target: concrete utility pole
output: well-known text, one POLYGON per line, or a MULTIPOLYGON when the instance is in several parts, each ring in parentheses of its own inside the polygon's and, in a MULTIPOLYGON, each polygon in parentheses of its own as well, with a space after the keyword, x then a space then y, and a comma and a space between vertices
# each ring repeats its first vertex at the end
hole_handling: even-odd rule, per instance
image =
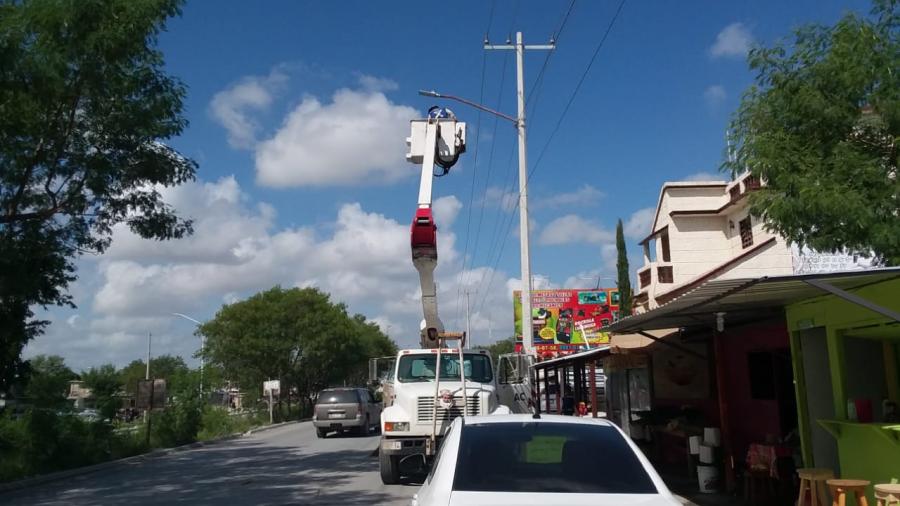
POLYGON ((529 246, 529 229, 527 201, 527 189, 528 181, 527 164, 524 79, 524 54, 526 50, 555 50, 555 43, 544 45, 524 45, 522 32, 516 32, 516 44, 492 45, 485 40, 484 48, 488 50, 515 50, 517 66, 517 91, 518 113, 516 124, 518 132, 519 176, 520 250, 521 254, 521 276, 523 285, 522 294, 522 324, 523 348, 526 354, 533 354, 533 334, 531 302, 530 294, 532 287, 529 246))
POLYGON ((467 288, 465 292, 466 298, 466 347, 469 348, 471 347, 470 316, 470 292, 467 288))

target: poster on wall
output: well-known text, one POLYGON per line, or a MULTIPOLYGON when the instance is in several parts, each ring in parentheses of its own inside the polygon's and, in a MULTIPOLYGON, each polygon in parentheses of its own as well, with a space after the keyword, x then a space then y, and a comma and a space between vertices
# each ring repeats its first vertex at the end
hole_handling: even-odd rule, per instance
POLYGON ((818 252, 807 247, 800 248, 795 244, 791 248, 793 270, 794 274, 818 274, 836 272, 865 270, 880 267, 874 256, 864 257, 860 255, 841 252, 818 252))
MULTIPOLYGON (((537 352, 577 351, 592 346, 609 343, 609 334, 599 330, 616 319, 618 312, 618 289, 591 289, 532 290, 531 294, 533 337, 533 345, 537 352)), ((514 322, 517 339, 517 348, 521 347, 522 333, 522 314, 521 291, 513 292, 514 322)))
MULTIPOLYGON (((707 362, 699 357, 670 346, 654 346, 652 353, 652 364, 654 396, 660 399, 703 399, 710 397, 710 387, 709 370, 707 362)), ((690 349, 703 356, 708 352, 704 344, 681 344, 680 346, 690 349)))

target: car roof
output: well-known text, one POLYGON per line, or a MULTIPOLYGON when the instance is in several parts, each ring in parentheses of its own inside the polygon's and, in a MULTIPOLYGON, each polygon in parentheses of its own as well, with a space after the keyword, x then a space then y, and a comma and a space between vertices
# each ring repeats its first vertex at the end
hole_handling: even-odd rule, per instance
POLYGON ((493 424, 502 423, 557 423, 584 424, 606 426, 613 426, 613 423, 608 420, 600 418, 580 417, 560 415, 545 414, 541 414, 540 418, 536 418, 531 414, 504 414, 502 415, 493 415, 467 416, 462 419, 465 425, 493 424))

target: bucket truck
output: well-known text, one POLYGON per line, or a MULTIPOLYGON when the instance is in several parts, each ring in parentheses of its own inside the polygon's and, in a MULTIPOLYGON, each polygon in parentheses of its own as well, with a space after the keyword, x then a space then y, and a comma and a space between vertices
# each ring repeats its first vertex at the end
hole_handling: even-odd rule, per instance
POLYGON ((447 174, 465 150, 466 128, 449 109, 431 108, 426 119, 411 121, 411 134, 407 141, 408 148, 407 161, 422 166, 417 206, 410 230, 412 262, 419 275, 423 316, 420 328, 420 349, 401 349, 396 356, 386 359, 387 367, 380 367, 385 359, 373 359, 370 363, 370 380, 380 383, 384 405, 381 417, 381 440, 379 446, 379 464, 382 481, 386 484, 398 483, 402 474, 409 474, 427 469, 451 421, 459 416, 509 412, 499 401, 491 358, 486 351, 464 351, 466 334, 446 331, 439 316, 434 271, 437 265, 437 228, 432 210, 432 186, 435 178, 447 174))

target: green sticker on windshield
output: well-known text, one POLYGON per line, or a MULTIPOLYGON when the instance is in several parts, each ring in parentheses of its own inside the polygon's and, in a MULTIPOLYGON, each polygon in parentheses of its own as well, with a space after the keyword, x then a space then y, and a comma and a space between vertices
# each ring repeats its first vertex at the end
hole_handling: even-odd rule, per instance
POLYGON ((525 459, 526 463, 540 464, 561 463, 562 457, 563 447, 566 441, 566 436, 536 436, 526 444, 525 459))

